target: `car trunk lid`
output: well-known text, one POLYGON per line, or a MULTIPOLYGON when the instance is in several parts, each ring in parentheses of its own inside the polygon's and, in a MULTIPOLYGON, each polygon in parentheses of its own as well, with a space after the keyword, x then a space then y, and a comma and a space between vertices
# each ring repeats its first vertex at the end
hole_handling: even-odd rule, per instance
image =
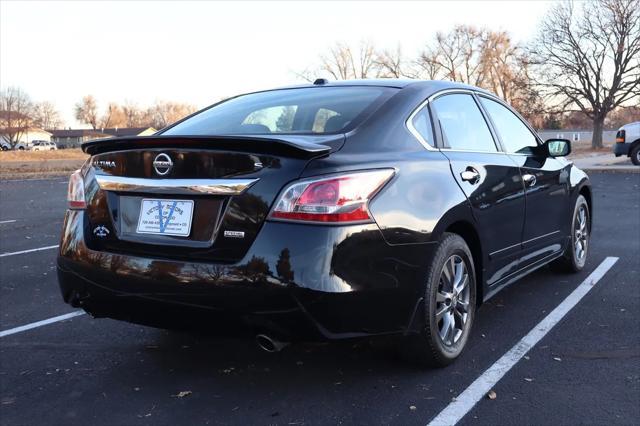
POLYGON ((257 235, 276 197, 285 184, 298 178, 310 159, 326 155, 342 146, 344 136, 334 135, 330 137, 297 136, 279 139, 255 136, 121 138, 88 142, 82 148, 92 156, 85 173, 85 191, 87 199, 87 245, 97 250, 163 258, 201 260, 232 263, 242 258, 257 235))

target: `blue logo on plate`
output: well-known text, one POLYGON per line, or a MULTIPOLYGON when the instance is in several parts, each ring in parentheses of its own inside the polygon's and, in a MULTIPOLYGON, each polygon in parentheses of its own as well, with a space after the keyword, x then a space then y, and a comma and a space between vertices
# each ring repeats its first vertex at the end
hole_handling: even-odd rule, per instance
POLYGON ((177 204, 177 201, 174 201, 171 205, 168 215, 165 218, 162 213, 162 204, 160 200, 158 200, 159 219, 160 233, 164 233, 166 229, 167 225, 168 226, 177 204))

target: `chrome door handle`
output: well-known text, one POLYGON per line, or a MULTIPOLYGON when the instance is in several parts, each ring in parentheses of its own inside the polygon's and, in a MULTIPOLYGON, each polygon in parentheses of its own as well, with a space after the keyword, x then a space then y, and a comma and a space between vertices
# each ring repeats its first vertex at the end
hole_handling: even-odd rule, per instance
POLYGON ((475 184, 479 182, 480 178, 480 174, 477 170, 472 167, 467 167, 467 169, 460 174, 461 177, 463 181, 466 181, 472 184, 475 184))
POLYGON ((525 174, 522 176, 523 180, 527 186, 531 187, 535 185, 537 181, 535 175, 529 174, 525 174))

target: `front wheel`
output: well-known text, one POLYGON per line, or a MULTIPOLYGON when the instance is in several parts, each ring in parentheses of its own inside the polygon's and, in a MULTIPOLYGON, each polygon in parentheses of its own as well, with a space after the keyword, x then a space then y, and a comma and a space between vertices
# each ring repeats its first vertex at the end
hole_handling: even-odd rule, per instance
POLYGON ((457 234, 445 233, 438 246, 429 267, 425 282, 424 298, 425 326, 418 335, 407 337, 404 349, 405 356, 411 361, 425 366, 440 367, 448 365, 458 357, 466 345, 475 316, 476 302, 476 278, 472 255, 464 239, 457 234))
POLYGON ((590 213, 587 201, 583 195, 579 195, 576 201, 572 218, 571 229, 571 238, 563 256, 552 263, 551 265, 553 269, 562 272, 579 272, 584 268, 589 250, 591 225, 590 213))
POLYGON ((632 150, 630 155, 632 163, 635 165, 640 166, 640 144, 637 144, 632 150))

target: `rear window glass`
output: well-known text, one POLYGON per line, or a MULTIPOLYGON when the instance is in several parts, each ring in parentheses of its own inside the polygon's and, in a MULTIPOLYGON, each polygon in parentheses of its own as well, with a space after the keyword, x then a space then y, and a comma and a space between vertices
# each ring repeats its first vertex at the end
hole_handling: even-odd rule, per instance
POLYGON ((212 135, 235 134, 263 134, 280 133, 313 134, 338 133, 356 126, 372 111, 394 93, 395 89, 383 87, 362 86, 358 87, 323 87, 277 90, 243 95, 218 104, 166 130, 163 135, 212 135))

